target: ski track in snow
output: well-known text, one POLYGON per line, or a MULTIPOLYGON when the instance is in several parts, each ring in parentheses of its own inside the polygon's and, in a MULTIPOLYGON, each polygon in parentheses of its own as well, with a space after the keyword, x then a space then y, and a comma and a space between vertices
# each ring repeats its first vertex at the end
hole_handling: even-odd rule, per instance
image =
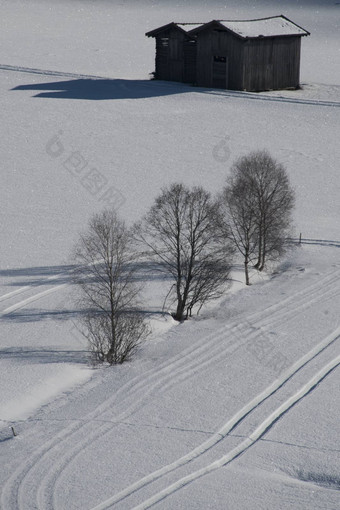
POLYGON ((311 99, 296 98, 284 96, 269 96, 254 92, 233 91, 213 90, 215 91, 209 90, 209 92, 204 92, 210 94, 224 97, 237 98, 265 101, 273 102, 288 103, 296 104, 317 106, 330 107, 340 107, 340 102, 336 101, 315 100, 311 99))
MULTIPOLYGON (((332 371, 340 364, 340 354, 324 366, 305 384, 295 393, 263 420, 254 431, 243 442, 215 461, 192 473, 180 479, 133 508, 133 510, 146 510, 192 482, 230 463, 254 444, 262 437, 271 426, 275 422, 280 418, 294 405, 300 400, 307 395, 332 371)), ((105 503, 95 507, 91 510, 102 510, 109 508, 105 503)), ((337 334, 339 338, 340 331, 340 327, 337 334)))
MULTIPOLYGON (((67 468, 69 464, 73 462, 78 454, 82 452, 84 448, 87 444, 92 444, 95 439, 104 435, 112 429, 112 424, 122 421, 129 417, 143 407, 144 400, 156 391, 159 393, 163 393, 175 385, 193 376, 198 372, 217 361, 224 355, 231 355, 233 351, 241 347, 250 340, 262 333, 257 330, 249 332, 249 329, 244 331, 239 327, 234 325, 224 330, 221 335, 211 337, 213 341, 209 346, 209 352, 208 359, 206 351, 207 343, 195 350, 193 360, 188 363, 188 357, 184 360, 184 364, 161 378, 157 377, 156 382, 148 388, 145 388, 144 381, 141 390, 141 395, 135 393, 138 389, 134 388, 132 393, 133 401, 114 421, 108 424, 104 424, 100 431, 98 430, 87 440, 85 445, 83 441, 77 444, 77 438, 72 438, 72 443, 67 449, 67 456, 63 455, 59 463, 54 461, 52 471, 43 480, 39 490, 40 498, 44 492, 51 497, 53 486, 63 470, 67 468), (234 332, 236 331, 238 336, 247 338, 247 341, 240 342, 235 346, 233 340, 227 342, 222 348, 221 343, 223 336, 227 331, 234 332)), ((280 314, 280 321, 275 316, 271 320, 272 314, 268 319, 268 325, 274 322, 277 324, 285 321, 287 316, 295 315, 300 312, 302 308, 313 301, 309 298, 308 302, 301 304, 301 308, 296 313, 296 305, 289 311, 280 314)), ((222 439, 220 430, 214 436, 212 441, 208 440, 209 448, 222 439)), ((39 508, 53 508, 56 506, 44 499, 41 499, 39 508)), ((335 295, 331 292, 327 292, 331 297, 335 295)), ((187 463, 191 458, 186 460, 187 463)))
MULTIPOLYGON (((63 280, 67 277, 70 281, 57 285, 34 294, 0 311, 0 318, 8 316, 12 314, 16 311, 25 307, 29 304, 61 289, 68 286, 72 283, 71 280, 73 269, 67 270, 46 278, 42 278, 39 282, 35 282, 30 285, 26 285, 16 290, 0 296, 0 302, 5 301, 9 301, 18 295, 25 294, 30 290, 34 290, 41 287, 45 287, 53 280, 63 280)), ((100 259, 94 262, 99 263, 100 259)))
MULTIPOLYGON (((194 375, 203 368, 222 356, 240 347, 263 331, 254 329, 257 323, 262 327, 283 321, 298 314, 313 302, 336 295, 339 291, 334 292, 327 284, 333 283, 336 275, 330 271, 325 277, 279 302, 274 304, 263 310, 250 315, 245 326, 238 326, 234 323, 224 327, 207 338, 202 338, 195 344, 155 369, 151 369, 142 376, 138 376, 124 385, 113 397, 106 400, 81 420, 77 420, 63 429, 51 440, 42 445, 27 462, 19 467, 7 481, 4 487, 1 500, 4 508, 27 508, 28 488, 35 487, 38 480, 37 495, 38 509, 45 510, 54 507, 54 497, 56 484, 61 474, 84 448, 109 431, 118 423, 138 410, 147 396, 156 391, 165 391, 174 385, 194 375), (122 403, 124 407, 115 420, 100 424, 100 419, 115 403, 117 407, 122 403), (237 332, 243 338, 248 338, 243 342, 228 341, 221 347, 221 341, 227 332, 237 332), (91 422, 99 420, 95 430, 91 429, 91 422), (62 441, 69 441, 69 445, 62 445, 62 441), (84 424, 84 419, 90 422, 84 424)), ((142 487, 166 473, 196 457, 221 440, 221 430, 228 429, 228 424, 188 455, 184 462, 180 459, 178 464, 163 467, 161 473, 155 472, 138 482, 142 487)), ((314 357, 335 340, 328 338, 308 354, 314 357)), ((124 489, 124 495, 120 494, 118 501, 136 490, 131 488, 124 489)), ((271 387, 267 390, 271 394, 276 390, 271 387)))
MULTIPOLYGON (((62 280, 71 275, 71 270, 69 270, 49 277, 41 279, 40 283, 32 283, 32 285, 26 285, 4 295, 0 296, 0 302, 6 302, 11 300, 19 295, 26 294, 29 290, 34 291, 42 286, 46 287, 50 281, 57 280, 62 280)), ((63 288, 71 283, 64 283, 62 284, 56 285, 51 288, 41 291, 18 302, 14 304, 9 306, 0 312, 0 318, 5 317, 12 314, 16 311, 25 307, 29 304, 37 300, 63 288)))
MULTIPOLYGON (((222 426, 219 430, 206 441, 179 459, 161 468, 137 481, 104 502, 103 502, 90 510, 105 510, 165 475, 186 464, 199 457, 218 443, 222 441, 246 417, 265 400, 272 395, 297 373, 303 367, 322 352, 340 337, 340 327, 327 337, 315 347, 295 363, 261 393, 255 397, 222 426)), ((170 486, 176 486, 173 492, 182 486, 182 480, 186 481, 183 486, 187 484, 187 478, 192 482, 196 477, 191 479, 191 475, 190 475, 170 486)), ((228 462, 240 454, 243 450, 244 441, 240 446, 232 449, 230 453, 234 453, 240 449, 239 453, 231 458, 228 462)), ((268 416, 262 423, 268 423, 261 436, 279 416, 277 416, 274 421, 270 421, 268 416)), ((202 468, 199 472, 201 476, 210 472, 210 469, 202 468)), ((153 502, 153 504, 163 499, 163 491, 160 491, 161 497, 153 502)), ((338 355, 336 364, 340 363, 340 358, 338 355)), ((286 412, 287 408, 280 415, 280 416, 286 412)), ((143 504, 142 506, 136 508, 144 508, 143 504)), ((222 463, 219 467, 226 464, 222 463)), ((286 402, 291 401, 289 398, 286 402)), ((253 442, 247 446, 251 446, 253 442)), ((260 429, 261 425, 256 430, 260 429)))
POLYGON ((93 75, 89 75, 76 73, 65 72, 52 70, 46 70, 42 69, 19 66, 8 65, 4 64, 0 64, 0 70, 11 71, 32 74, 36 74, 48 76, 72 77, 76 78, 105 79, 105 77, 93 75))
POLYGON ((20 309, 25 307, 29 304, 36 301, 69 285, 68 283, 64 283, 54 287, 41 292, 23 300, 21 302, 11 306, 5 309, 0 315, 0 317, 5 317, 20 309))

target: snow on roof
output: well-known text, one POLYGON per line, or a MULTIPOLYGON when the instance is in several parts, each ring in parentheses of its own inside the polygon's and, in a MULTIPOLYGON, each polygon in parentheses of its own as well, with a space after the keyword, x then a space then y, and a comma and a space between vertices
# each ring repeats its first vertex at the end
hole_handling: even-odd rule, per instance
POLYGON ((301 35, 309 35, 309 33, 288 19, 283 16, 275 16, 277 17, 266 18, 254 20, 236 21, 222 20, 218 20, 219 23, 236 34, 243 38, 271 37, 276 36, 301 35))
POLYGON ((177 26, 187 32, 194 30, 202 26, 205 23, 176 23, 177 26))
POLYGON ((183 31, 188 33, 189 32, 199 28, 205 24, 203 23, 179 23, 171 22, 146 33, 145 35, 149 37, 155 37, 160 34, 164 31, 166 31, 170 29, 177 28, 183 31))

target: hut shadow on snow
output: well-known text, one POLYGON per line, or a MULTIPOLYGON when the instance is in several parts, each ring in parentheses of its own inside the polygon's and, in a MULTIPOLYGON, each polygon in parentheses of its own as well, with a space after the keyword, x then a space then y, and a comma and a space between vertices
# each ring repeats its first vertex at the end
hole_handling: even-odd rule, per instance
POLYGON ((39 92, 32 97, 47 98, 100 101, 101 100, 143 99, 157 97, 164 97, 172 95, 196 92, 229 98, 230 97, 235 99, 240 98, 244 99, 271 102, 281 102, 296 104, 311 104, 315 106, 340 107, 340 102, 330 101, 324 101, 295 97, 278 97, 265 95, 254 92, 249 92, 225 89, 206 87, 199 87, 195 85, 171 81, 153 80, 96 79, 88 78, 78 78, 65 81, 59 81, 47 83, 37 83, 17 86, 11 90, 15 91, 22 90, 34 90, 39 92))
POLYGON ((48 98, 74 99, 89 100, 103 100, 126 99, 139 99, 171 95, 186 92, 192 92, 193 88, 179 83, 162 82, 151 80, 98 79, 82 78, 62 81, 58 81, 47 83, 37 83, 18 86, 11 90, 31 90, 40 91, 33 97, 48 98))

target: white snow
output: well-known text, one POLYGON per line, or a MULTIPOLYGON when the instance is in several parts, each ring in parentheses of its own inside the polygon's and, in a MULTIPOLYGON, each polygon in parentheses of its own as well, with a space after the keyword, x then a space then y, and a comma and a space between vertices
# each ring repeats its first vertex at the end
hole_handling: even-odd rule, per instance
POLYGON ((186 31, 187 32, 194 30, 202 26, 202 23, 196 24, 198 23, 186 23, 176 23, 178 27, 179 27, 186 31))
MULTIPOLYGON (((66 364, 59 363, 54 367, 52 372, 48 364, 39 363, 30 365, 29 361, 22 369, 18 370, 15 364, 8 363, 5 365, 6 375, 2 387, 0 405, 1 418, 0 422, 10 422, 19 421, 30 416, 37 409, 65 391, 88 380, 91 376, 91 370, 83 367, 76 367, 71 364, 66 364), (6 380, 11 386, 6 388, 6 380)), ((20 358, 20 351, 13 351, 13 357, 20 358)), ((23 365, 27 357, 27 351, 23 351, 23 365)), ((11 351, 5 351, 9 358, 11 357, 11 351)), ((46 352, 46 359, 51 354, 46 352)))
POLYGON ((266 37, 281 36, 304 35, 308 35, 307 31, 299 27, 294 23, 287 19, 281 16, 264 19, 248 20, 220 20, 219 22, 226 28, 244 38, 251 37, 249 38, 266 37))
POLYGON ((195 509, 248 508, 302 509, 338 507, 339 368, 340 238, 339 118, 340 96, 339 7, 334 1, 288 1, 283 14, 312 33, 301 41, 301 90, 255 94, 194 88, 182 84, 148 81, 148 73, 154 70, 154 41, 144 37, 147 31, 173 20, 250 19, 277 15, 277 3, 270 0, 197 2, 145 0, 139 2, 14 0, 0 5, 1 160, 0 337, 0 506, 5 510, 57 510, 123 508, 195 509), (154 332, 133 361, 118 367, 94 369, 88 366, 86 342, 76 329, 77 309, 70 280, 72 247, 88 218, 111 198, 129 224, 142 216, 162 187, 174 181, 202 185, 214 193, 222 188, 234 158, 258 148, 266 148, 286 167, 296 192, 295 235, 303 234, 303 244, 288 254, 273 275, 252 274, 252 286, 245 289, 241 265, 235 268, 233 285, 223 298, 204 309, 199 316, 180 326, 160 311, 168 288, 155 273, 144 272, 145 305, 154 332), (90 176, 99 178, 102 188, 98 190, 90 176))

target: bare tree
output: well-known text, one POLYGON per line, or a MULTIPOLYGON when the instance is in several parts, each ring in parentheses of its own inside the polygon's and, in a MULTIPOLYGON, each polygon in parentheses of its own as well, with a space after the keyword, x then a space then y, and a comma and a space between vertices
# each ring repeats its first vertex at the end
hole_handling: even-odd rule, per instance
POLYGON ((263 150, 251 153, 237 160, 232 167, 230 177, 220 199, 226 220, 230 226, 230 233, 235 245, 244 257, 246 283, 249 284, 248 264, 253 261, 254 267, 261 271, 264 267, 267 260, 274 260, 282 254, 286 246, 286 242, 291 226, 291 214, 294 204, 294 193, 290 185, 285 168, 273 159, 267 151, 263 150))
POLYGON ((111 210, 106 210, 93 216, 89 223, 87 231, 81 235, 75 250, 74 258, 77 265, 74 275, 75 282, 79 285, 81 302, 84 309, 81 331, 88 340, 94 360, 98 362, 107 362, 111 364, 121 363, 129 358, 134 352, 140 343, 148 335, 148 328, 142 315, 138 312, 137 303, 140 290, 134 280, 135 267, 130 234, 124 222, 118 218, 115 212, 111 210))
POLYGON ((258 235, 258 253, 255 267, 261 271, 264 267, 267 260, 274 260, 282 254, 286 245, 286 241, 291 224, 291 214, 294 204, 294 193, 290 185, 288 176, 283 165, 274 160, 266 150, 253 152, 239 159, 235 164, 234 172, 241 176, 242 180, 247 182, 252 191, 256 200, 258 235))
POLYGON ((172 314, 176 320, 181 321, 191 315, 193 309, 196 305, 199 309, 209 300, 216 298, 221 295, 229 278, 231 253, 232 251, 229 244, 221 241, 216 232, 215 226, 218 207, 212 201, 209 193, 200 187, 188 188, 181 184, 174 184, 164 189, 142 221, 135 226, 136 239, 141 242, 147 247, 147 252, 157 259, 159 269, 169 275, 174 282, 168 294, 176 305, 176 311, 172 314))
POLYGON ((242 176, 232 173, 231 177, 228 179, 228 183, 219 198, 219 203, 222 220, 219 225, 222 231, 222 234, 229 238, 243 257, 246 285, 250 285, 249 272, 249 264, 253 261, 257 254, 258 246, 258 230, 256 201, 252 189, 247 182, 242 176))

